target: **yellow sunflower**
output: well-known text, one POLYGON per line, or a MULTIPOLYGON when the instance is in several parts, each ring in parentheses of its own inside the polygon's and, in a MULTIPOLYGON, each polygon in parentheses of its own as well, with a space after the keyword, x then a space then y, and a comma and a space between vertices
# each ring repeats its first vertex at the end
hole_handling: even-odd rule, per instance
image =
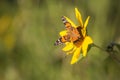
MULTIPOLYGON (((65 46, 66 45, 63 49, 63 52, 64 50, 67 54, 68 55, 72 53, 73 53, 73 58, 72 56, 71 64, 73 64, 79 61, 81 58, 86 56, 87 54, 88 49, 88 45, 92 44, 93 42, 93 41, 90 36, 89 37, 86 33, 86 28, 88 24, 88 22, 90 18, 90 16, 88 16, 85 22, 86 23, 83 23, 81 15, 77 8, 75 8, 75 14, 77 19, 79 23, 79 25, 82 29, 81 30, 81 31, 83 38, 75 43, 71 41, 69 42, 65 42, 65 46)), ((71 27, 77 28, 78 26, 77 26, 68 18, 64 16, 68 22, 73 26, 71 27)), ((65 30, 63 31, 61 31, 60 34, 61 37, 67 34, 67 31, 65 30)))

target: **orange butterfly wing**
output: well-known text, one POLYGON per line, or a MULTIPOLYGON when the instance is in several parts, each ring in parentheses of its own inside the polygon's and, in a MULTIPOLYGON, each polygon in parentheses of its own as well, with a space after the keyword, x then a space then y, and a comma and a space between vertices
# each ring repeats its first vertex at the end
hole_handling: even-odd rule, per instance
POLYGON ((65 26, 67 33, 67 34, 59 38, 55 43, 55 45, 59 45, 66 42, 75 42, 79 40, 82 36, 83 35, 79 33, 81 33, 81 28, 80 27, 74 28, 76 27, 72 26, 70 22, 68 21, 67 20, 64 16, 62 16, 62 20, 65 26))

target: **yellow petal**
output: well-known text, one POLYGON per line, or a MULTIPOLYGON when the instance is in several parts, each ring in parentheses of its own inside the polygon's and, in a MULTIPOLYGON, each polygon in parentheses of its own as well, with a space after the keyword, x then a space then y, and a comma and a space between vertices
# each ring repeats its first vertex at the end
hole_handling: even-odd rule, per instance
POLYGON ((82 32, 83 37, 87 36, 86 35, 86 29, 84 28, 81 30, 82 32))
POLYGON ((69 23, 71 23, 72 27, 77 28, 77 27, 70 19, 65 16, 64 16, 69 23))
POLYGON ((76 63, 79 59, 81 48, 80 46, 79 48, 77 48, 73 55, 71 62, 71 64, 72 64, 76 63))
POLYGON ((88 36, 86 36, 82 44, 82 48, 83 56, 85 57, 87 53, 88 45, 93 43, 93 40, 88 36))
POLYGON ((88 16, 84 24, 84 28, 86 29, 86 27, 88 24, 90 17, 91 16, 88 16))
POLYGON ((63 36, 67 34, 67 31, 65 30, 63 32, 62 30, 59 34, 61 35, 59 36, 63 36))
POLYGON ((82 33, 85 38, 86 35, 86 28, 88 24, 90 17, 91 16, 88 16, 84 24, 84 28, 82 29, 82 33))
POLYGON ((67 52, 67 55, 74 53, 74 51, 78 48, 74 46, 74 47, 71 51, 67 52))
POLYGON ((61 50, 66 51, 67 51, 71 50, 74 46, 73 47, 73 43, 69 43, 71 42, 65 44, 67 45, 61 50))
POLYGON ((83 27, 83 23, 82 19, 81 14, 76 7, 75 10, 76 18, 77 18, 79 22, 81 27, 83 27))

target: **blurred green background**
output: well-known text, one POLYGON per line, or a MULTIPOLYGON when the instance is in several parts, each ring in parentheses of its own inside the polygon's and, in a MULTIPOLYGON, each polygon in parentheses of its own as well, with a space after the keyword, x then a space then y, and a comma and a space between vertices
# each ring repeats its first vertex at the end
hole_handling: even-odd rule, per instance
POLYGON ((62 0, 8 0, 0 0, 0 80, 119 80, 120 78, 120 64, 116 62, 107 54, 103 51, 100 50, 96 48, 92 48, 89 52, 87 57, 76 64, 74 65, 70 65, 70 62, 72 55, 65 57, 65 53, 61 50, 64 45, 59 46, 55 46, 53 45, 56 40, 57 40, 59 36, 59 32, 64 29, 64 26, 61 20, 61 16, 65 15, 75 22, 77 24, 78 24, 77 20, 75 18, 74 8, 76 7, 80 10, 84 22, 88 15, 90 15, 91 16, 90 21, 88 25, 88 33, 93 39, 95 44, 96 44, 104 48, 112 41, 116 41, 116 42, 120 43, 120 35, 119 37, 120 31, 120 4, 119 6, 120 1, 118 0, 62 0))

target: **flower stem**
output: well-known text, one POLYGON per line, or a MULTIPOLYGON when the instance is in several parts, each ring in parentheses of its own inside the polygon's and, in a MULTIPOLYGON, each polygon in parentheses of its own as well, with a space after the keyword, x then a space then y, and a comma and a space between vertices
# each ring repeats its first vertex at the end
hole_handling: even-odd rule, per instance
POLYGON ((120 60, 117 56, 116 54, 115 56, 115 51, 116 53, 118 52, 113 50, 111 51, 110 49, 110 51, 106 49, 104 49, 99 46, 95 44, 93 44, 93 46, 109 54, 111 57, 112 58, 117 62, 120 64, 120 60))
POLYGON ((93 44, 93 46, 101 50, 106 52, 106 50, 95 44, 93 44))

